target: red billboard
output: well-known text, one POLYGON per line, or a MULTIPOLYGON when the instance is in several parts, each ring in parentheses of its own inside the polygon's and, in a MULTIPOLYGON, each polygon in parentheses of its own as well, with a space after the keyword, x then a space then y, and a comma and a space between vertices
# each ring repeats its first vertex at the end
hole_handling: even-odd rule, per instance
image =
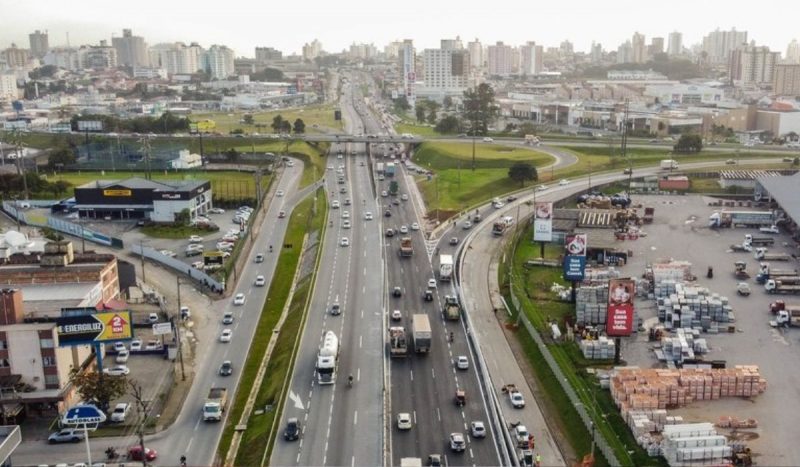
POLYGON ((606 334, 609 336, 629 336, 633 330, 633 313, 634 309, 633 302, 635 291, 635 282, 630 279, 612 279, 609 283, 609 298, 606 327, 606 334))

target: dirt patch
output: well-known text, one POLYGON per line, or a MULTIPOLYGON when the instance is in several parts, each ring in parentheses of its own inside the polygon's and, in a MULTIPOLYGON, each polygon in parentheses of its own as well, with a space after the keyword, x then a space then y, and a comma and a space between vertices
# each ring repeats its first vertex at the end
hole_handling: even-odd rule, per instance
POLYGON ((428 212, 426 217, 429 221, 436 220, 443 222, 452 217, 458 214, 458 211, 435 209, 428 212))

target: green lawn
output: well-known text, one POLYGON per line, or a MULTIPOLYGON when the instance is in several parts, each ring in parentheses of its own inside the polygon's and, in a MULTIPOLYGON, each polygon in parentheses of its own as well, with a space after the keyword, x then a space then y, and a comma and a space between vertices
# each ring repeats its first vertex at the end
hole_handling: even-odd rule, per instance
POLYGON ((442 135, 434 131, 433 127, 408 123, 399 123, 394 126, 396 133, 401 134, 405 133, 409 133, 415 136, 428 137, 442 136, 442 135))
POLYGON ((214 232, 189 225, 184 226, 152 225, 142 227, 141 232, 151 237, 173 239, 189 239, 187 238, 193 235, 205 236, 214 232))
POLYGON ((429 181, 424 177, 418 177, 418 185, 425 199, 429 211, 458 211, 478 203, 520 188, 519 184, 508 179, 508 168, 517 162, 527 162, 538 167, 548 164, 553 160, 550 156, 527 148, 511 147, 494 144, 476 144, 476 170, 472 170, 472 143, 430 142, 420 145, 414 156, 415 164, 433 171, 437 175, 429 181))
POLYGON ((323 106, 311 106, 299 108, 284 109, 265 112, 247 112, 243 111, 231 112, 193 113, 188 117, 193 121, 208 119, 215 121, 217 132, 226 134, 235 129, 242 129, 248 134, 256 132, 262 134, 275 133, 271 126, 274 117, 279 115, 293 123, 298 118, 302 119, 306 125, 306 133, 322 133, 324 129, 331 129, 338 130, 342 128, 342 121, 334 120, 334 108, 328 105, 323 106), (239 123, 245 114, 253 115, 255 122, 251 125, 239 123), (313 128, 315 124, 321 128, 313 128), (266 125, 261 127, 256 125, 266 125))

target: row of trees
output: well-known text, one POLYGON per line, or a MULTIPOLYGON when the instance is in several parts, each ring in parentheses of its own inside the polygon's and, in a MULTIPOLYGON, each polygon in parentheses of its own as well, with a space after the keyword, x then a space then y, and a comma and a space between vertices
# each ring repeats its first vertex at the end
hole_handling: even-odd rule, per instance
POLYGON ((143 133, 157 133, 166 134, 178 132, 188 132, 190 120, 188 118, 180 117, 170 112, 166 112, 157 118, 151 117, 140 117, 129 119, 123 119, 107 115, 76 115, 72 117, 71 122, 72 131, 79 131, 78 126, 78 121, 98 121, 102 122, 104 131, 128 132, 143 133))
MULTIPOLYGON (((276 133, 291 133, 292 131, 297 134, 305 133, 306 125, 302 119, 298 118, 292 124, 289 120, 285 120, 280 114, 274 117, 271 127, 276 133)), ((250 115, 245 115, 245 122, 246 124, 249 116, 250 123, 253 117, 250 115)))

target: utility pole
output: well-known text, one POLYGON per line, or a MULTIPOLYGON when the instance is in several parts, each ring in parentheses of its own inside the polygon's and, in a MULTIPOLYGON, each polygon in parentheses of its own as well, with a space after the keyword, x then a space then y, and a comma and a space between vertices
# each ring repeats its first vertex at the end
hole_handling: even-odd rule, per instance
POLYGON ((143 246, 143 240, 140 239, 140 257, 141 261, 142 281, 144 283, 146 283, 145 266, 145 260, 143 246))
POLYGON ((629 104, 629 100, 626 98, 625 103, 623 118, 623 130, 621 144, 621 150, 622 156, 628 163, 629 174, 628 181, 628 193, 630 194, 632 182, 632 163, 629 158, 627 154, 627 146, 628 126, 629 104))
POLYGON ((178 353, 180 362, 181 369, 182 381, 186 381, 186 377, 182 349, 182 344, 180 332, 180 325, 183 319, 181 312, 181 280, 180 276, 176 276, 177 297, 178 307, 178 311, 179 321, 174 323, 176 335, 178 349, 178 353))

